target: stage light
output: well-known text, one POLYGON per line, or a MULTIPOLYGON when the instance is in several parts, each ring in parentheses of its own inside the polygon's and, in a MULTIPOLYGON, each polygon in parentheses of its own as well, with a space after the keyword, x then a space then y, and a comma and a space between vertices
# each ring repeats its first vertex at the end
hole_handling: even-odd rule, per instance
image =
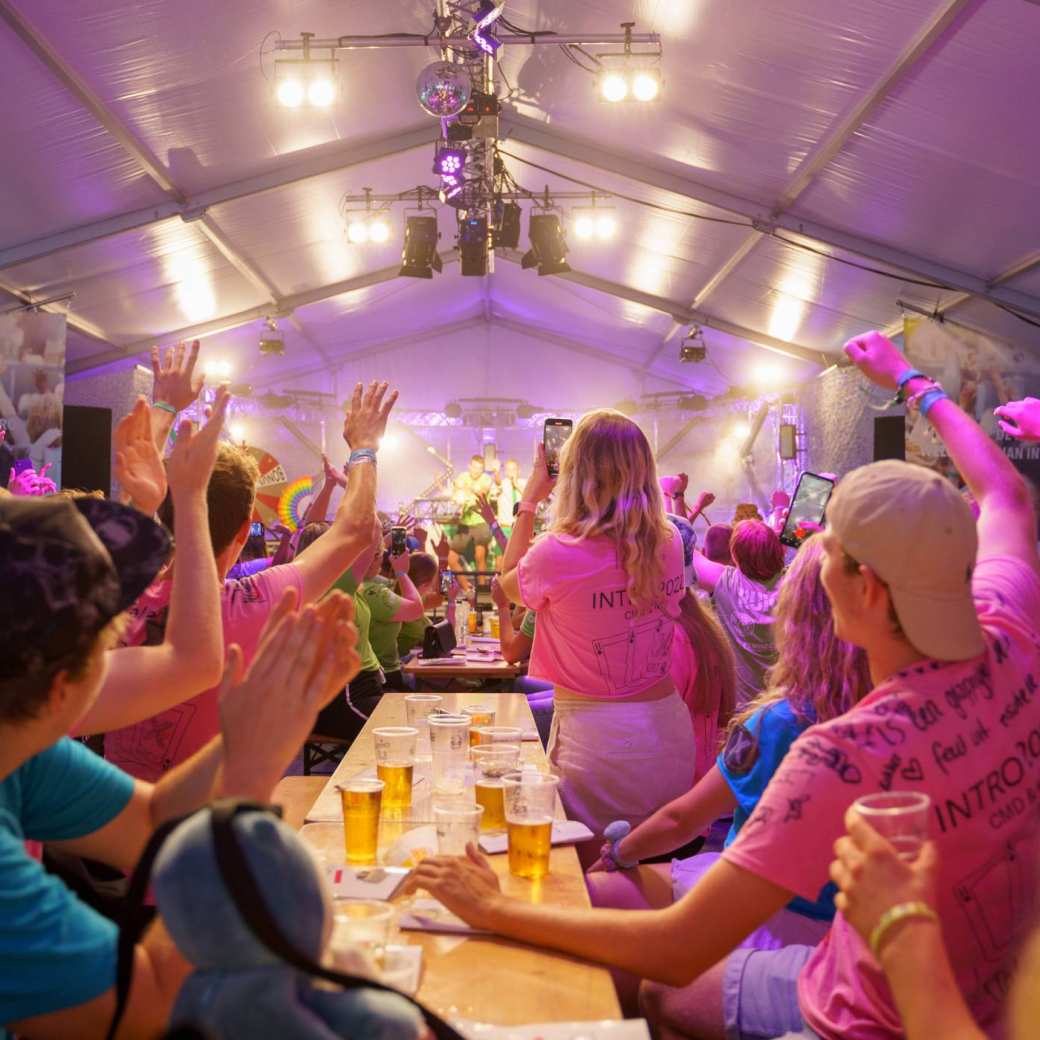
POLYGON ((461 272, 462 276, 481 277, 489 273, 488 238, 488 223, 485 217, 470 217, 459 222, 459 233, 458 238, 461 272))
POLYGON ((327 108, 335 101, 336 92, 335 83, 331 77, 324 75, 320 75, 311 80, 307 89, 307 98, 310 105, 320 108, 327 108))
POLYGON ((613 237, 616 232, 616 222, 613 217, 608 214, 601 214, 596 221, 596 235, 601 240, 607 240, 613 237))
POLYGON ((601 92, 604 99, 612 103, 623 101, 628 96, 628 83, 625 77, 619 73, 609 73, 601 80, 601 92))
POLYGON ((752 375, 755 382, 763 385, 778 382, 782 377, 782 369, 778 364, 769 362, 764 362, 757 365, 753 370, 752 375))
POLYGON ((655 73, 644 71, 635 74, 632 80, 631 89, 636 100, 642 102, 649 102, 656 99, 660 91, 660 77, 655 73))
POLYGON ((736 423, 728 432, 727 436, 734 442, 746 440, 750 433, 750 425, 746 422, 742 421, 736 423))
POLYGON ((419 104, 429 115, 441 118, 449 118, 458 115, 465 107, 470 98, 472 88, 470 79, 465 69, 450 62, 438 61, 428 66, 421 71, 417 79, 416 87, 419 104))
POLYGON ((276 95, 279 102, 282 106, 289 108, 297 108, 301 106, 306 96, 306 92, 303 84, 298 78, 290 77, 282 80, 277 88, 276 95))
POLYGON ((371 221, 369 225, 369 237, 372 242, 383 243, 389 239, 390 233, 390 229, 388 223, 380 217, 371 221))
POLYGON ((205 375, 207 379, 213 382, 220 382, 228 380, 232 373, 232 366, 228 361, 210 360, 204 364, 203 369, 205 375))
POLYGON ((570 272, 571 269, 564 258, 569 251, 558 214, 552 213, 531 214, 529 225, 529 236, 531 248, 524 256, 521 262, 522 269, 537 267, 539 276, 570 272))
POLYGON ((606 241, 613 237, 617 229, 616 221, 610 212, 592 208, 588 209, 571 211, 575 217, 574 224, 575 233, 579 239, 586 240, 595 239, 606 241))
POLYGON ((230 422, 228 430, 231 441, 237 444, 245 443, 246 433, 245 426, 240 422, 230 422))
POLYGON ((439 234, 436 216, 417 215, 407 217, 402 255, 402 266, 399 272, 400 276, 432 279, 433 271, 441 272, 442 262, 437 250, 439 234))
POLYGON ((591 216, 580 216, 575 223, 575 230, 577 237, 584 239, 588 239, 592 237, 595 231, 595 222, 591 216))
POLYGON ((386 432, 379 442, 379 448, 382 449, 392 450, 400 443, 397 434, 390 432, 386 432))
POLYGON ((690 363, 701 363, 707 358, 707 349, 703 336, 703 331, 699 326, 693 325, 680 345, 679 354, 679 362, 690 363))
POLYGON ((440 147, 437 151, 434 163, 433 172, 439 175, 447 184, 456 184, 460 183, 467 156, 465 151, 462 147, 448 148, 440 147))
POLYGON ((369 224, 363 218, 349 222, 347 234, 349 241, 354 244, 359 245, 367 243, 370 236, 369 224))
POLYGON ((496 225, 493 231, 493 244, 497 248, 517 249, 521 232, 521 221, 522 211, 520 206, 514 201, 496 205, 497 218, 496 225))

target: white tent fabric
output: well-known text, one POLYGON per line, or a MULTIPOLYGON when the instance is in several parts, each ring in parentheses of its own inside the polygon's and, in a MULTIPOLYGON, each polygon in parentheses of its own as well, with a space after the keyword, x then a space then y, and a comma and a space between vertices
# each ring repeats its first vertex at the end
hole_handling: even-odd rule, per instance
MULTIPOLYGON (((1035 201, 1040 189, 1040 145, 1021 117, 1040 94, 1040 5, 1013 0, 508 0, 511 21, 541 32, 615 32, 623 20, 662 34, 664 91, 651 107, 598 102, 593 81, 552 46, 503 48, 500 65, 513 92, 502 114, 502 147, 513 176, 528 189, 575 190, 574 180, 680 213, 614 198, 620 231, 609 245, 570 241, 575 279, 540 278, 501 256, 487 279, 463 278, 452 263, 432 282, 397 278, 403 214, 385 246, 348 244, 338 203, 346 191, 398 192, 429 181, 436 124, 416 105, 414 76, 437 52, 420 47, 344 52, 340 98, 327 114, 281 109, 261 72, 260 45, 266 32, 338 34, 427 31, 430 2, 248 0, 228 5, 199 0, 0 0, 0 121, 6 146, 0 153, 0 306, 70 295, 70 373, 135 363, 151 343, 205 334, 208 353, 228 355, 256 387, 329 386, 371 372, 416 338, 441 353, 415 387, 413 407, 441 407, 451 396, 485 393, 487 358, 530 349, 540 360, 511 374, 511 396, 542 399, 547 382, 581 382, 581 373, 605 364, 627 397, 674 387, 712 394, 743 380, 750 361, 787 342, 794 354, 834 353, 857 330, 898 323, 901 301, 954 318, 1024 346, 1040 347, 1040 329, 963 290, 984 291, 1040 321, 1040 262, 1035 201), (679 364, 675 318, 703 324, 712 363, 679 364), (263 315, 290 312, 284 357, 259 357, 256 345, 263 315), (544 367, 541 354, 572 361, 544 367)), ((453 213, 440 212, 443 251, 454 243, 453 213)), ((808 374, 817 366, 791 361, 788 376, 808 374)))

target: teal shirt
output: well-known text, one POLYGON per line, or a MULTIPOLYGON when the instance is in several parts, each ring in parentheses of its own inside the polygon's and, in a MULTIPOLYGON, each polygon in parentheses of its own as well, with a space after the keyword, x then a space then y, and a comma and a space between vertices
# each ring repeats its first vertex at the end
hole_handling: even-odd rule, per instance
POLYGON ((10 1023, 85 1003, 104 993, 115 984, 118 931, 115 924, 82 902, 58 879, 27 853, 25 840, 58 841, 82 837, 102 828, 127 807, 133 791, 133 779, 76 741, 66 738, 35 756, 0 781, 0 1037, 7 1037, 3 1027, 10 1023))

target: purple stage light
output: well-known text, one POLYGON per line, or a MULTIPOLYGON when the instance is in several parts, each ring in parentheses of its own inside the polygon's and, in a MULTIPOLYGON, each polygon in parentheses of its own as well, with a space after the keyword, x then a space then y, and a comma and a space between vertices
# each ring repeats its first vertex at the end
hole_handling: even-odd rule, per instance
POLYGON ((446 180, 451 179, 451 183, 457 183, 461 177, 462 171, 466 161, 466 154, 462 149, 440 148, 436 155, 434 165, 434 172, 446 180))
POLYGON ((498 3, 493 0, 481 0, 476 10, 473 14, 474 21, 477 23, 477 28, 482 29, 493 23, 502 15, 505 4, 504 0, 498 3))
POLYGON ((486 54, 494 58, 502 43, 488 30, 483 30, 479 27, 474 30, 472 38, 479 48, 486 54))

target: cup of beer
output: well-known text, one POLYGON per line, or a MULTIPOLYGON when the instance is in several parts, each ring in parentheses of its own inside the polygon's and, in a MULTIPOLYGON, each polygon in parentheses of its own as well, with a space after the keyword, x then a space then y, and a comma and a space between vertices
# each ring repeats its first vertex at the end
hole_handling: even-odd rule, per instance
POLYGON ((510 872, 515 876, 536 880, 548 875, 552 832, 558 777, 526 770, 507 774, 503 779, 503 791, 508 840, 508 849, 510 872))
POLYGON ((431 713, 441 705, 443 698, 438 694, 414 693, 405 695, 405 706, 408 726, 415 727, 419 732, 419 737, 417 742, 416 757, 416 762, 429 762, 431 758, 430 737, 428 718, 431 713))
POLYGON ((521 744, 523 739, 523 731, 518 727, 483 725, 471 729, 471 747, 482 745, 499 743, 512 744, 521 744))
POLYGON ((471 719, 470 742, 471 747, 477 743, 475 731, 476 727, 493 726, 496 718, 496 708, 492 705, 483 704, 464 707, 459 711, 471 719))
POLYGON ((466 855, 466 844, 478 842, 484 808, 478 804, 464 805, 434 806, 433 812, 438 844, 438 855, 462 856, 466 855))
POLYGON ((481 830, 499 832, 507 829, 504 802, 504 777, 520 769, 521 748, 520 744, 488 743, 473 747, 472 753, 475 769, 475 801, 484 808, 481 824, 481 830))
POLYGON ((379 820, 384 784, 382 780, 371 778, 352 778, 338 786, 341 797, 344 826, 345 851, 347 863, 351 865, 374 865, 377 860, 379 820))
POLYGON ((431 741, 434 794, 458 796, 464 792, 468 761, 470 717, 462 714, 432 713, 428 719, 431 741))
POLYGON ((382 809, 387 810, 408 809, 411 804, 414 765, 419 731, 416 727, 378 727, 373 730, 378 777, 385 784, 382 799, 382 809))
POLYGON ((489 634, 492 638, 499 639, 501 632, 500 618, 496 613, 490 616, 489 634))

